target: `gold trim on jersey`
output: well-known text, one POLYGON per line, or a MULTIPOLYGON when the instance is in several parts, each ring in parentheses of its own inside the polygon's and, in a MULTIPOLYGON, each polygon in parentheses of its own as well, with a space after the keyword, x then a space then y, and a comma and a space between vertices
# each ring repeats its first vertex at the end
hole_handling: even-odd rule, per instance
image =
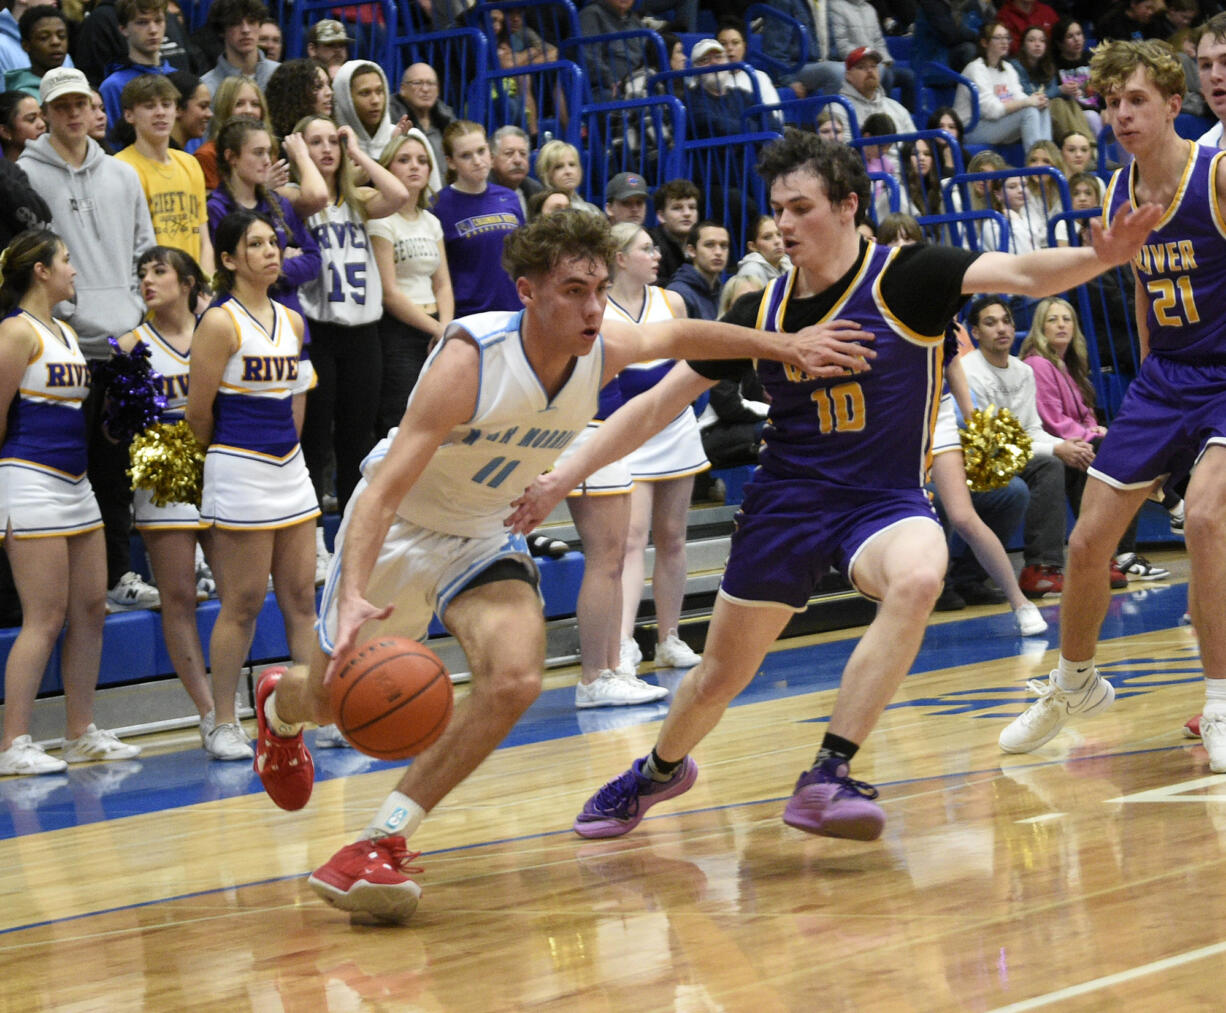
POLYGON ((300 445, 296 444, 286 455, 278 456, 238 446, 215 443, 208 447, 208 453, 226 451, 242 457, 261 459, 279 465, 285 464, 295 456, 300 450, 300 445))
POLYGON ((154 341, 164 350, 185 365, 190 365, 190 348, 188 353, 181 353, 171 345, 167 339, 156 328, 151 321, 145 321, 136 328, 133 333, 141 340, 145 340, 140 332, 147 331, 150 337, 154 341))
POLYGON ((937 335, 924 335, 909 327, 898 318, 888 306, 881 291, 882 279, 901 248, 895 248, 890 250, 886 260, 874 282, 872 292, 873 299, 883 319, 891 329, 906 341, 924 347, 928 347, 944 341, 944 333, 937 335))
POLYGON ((1208 187, 1210 207, 1213 220, 1219 234, 1226 238, 1226 221, 1218 194, 1217 183, 1217 176, 1219 169, 1219 164, 1226 155, 1226 151, 1220 151, 1211 159, 1209 171, 1208 187))
POLYGON ((234 296, 220 306, 228 311, 235 323, 236 331, 240 336, 240 347, 241 345, 241 331, 238 320, 232 306, 237 306, 267 337, 271 344, 279 347, 282 337, 281 314, 279 310, 279 305, 273 300, 268 300, 273 309, 273 328, 271 332, 234 296))
MULTIPOLYGON (((1171 202, 1152 231, 1157 232, 1166 225, 1179 209, 1190 181, 1192 169, 1197 160, 1199 147, 1195 142, 1188 140, 1188 156, 1181 174, 1180 180, 1171 202)), ((1134 210, 1138 207, 1135 194, 1136 172, 1137 163, 1134 159, 1128 169, 1128 198, 1130 206, 1134 210)), ((1107 207, 1104 206, 1104 215, 1107 207)))

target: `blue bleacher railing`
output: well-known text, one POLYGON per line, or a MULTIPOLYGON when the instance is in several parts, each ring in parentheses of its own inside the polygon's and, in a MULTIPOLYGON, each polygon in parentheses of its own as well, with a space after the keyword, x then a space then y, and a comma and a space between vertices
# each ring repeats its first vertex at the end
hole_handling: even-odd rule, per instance
POLYGON ((624 32, 565 38, 559 42, 559 56, 580 65, 585 71, 585 104, 618 101, 641 96, 633 94, 626 87, 626 75, 618 75, 615 68, 622 65, 635 65, 640 69, 630 75, 632 90, 635 76, 645 78, 669 66, 668 55, 662 38, 654 30, 643 28, 624 32))
POLYGON ((713 220, 725 222, 730 232, 731 249, 737 257, 744 249, 750 226, 756 216, 769 213, 769 200, 763 182, 755 170, 763 146, 781 138, 779 134, 772 132, 759 132, 750 134, 704 139, 687 139, 682 148, 683 162, 680 171, 681 177, 693 180, 704 194, 700 214, 713 220))
POLYGON ((586 149, 590 157, 583 183, 586 199, 603 208, 603 196, 608 180, 620 172, 634 172, 642 176, 652 192, 662 183, 681 176, 683 165, 682 153, 686 140, 686 112, 680 101, 671 95, 584 106, 582 110, 582 128, 586 138, 586 149))
POLYGON ((917 73, 919 87, 917 91, 919 99, 914 118, 917 122, 926 121, 930 112, 942 106, 953 106, 957 88, 962 85, 968 93, 971 112, 970 121, 963 124, 964 132, 970 132, 980 119, 980 107, 977 89, 969 79, 942 64, 930 62, 923 64, 917 73), (933 97, 934 91, 938 97, 933 97))
POLYGON ((806 31, 797 20, 765 4, 753 4, 746 10, 745 21, 752 27, 746 44, 749 62, 775 79, 793 78, 811 58, 806 31), (787 53, 787 58, 780 58, 787 53))
POLYGON ((369 60, 386 69, 393 64, 392 41, 397 32, 397 7, 389 0, 358 0, 352 3, 339 4, 332 0, 295 0, 281 5, 280 22, 283 30, 286 58, 296 58, 306 56, 306 42, 310 27, 322 19, 338 19, 343 22, 356 40, 351 50, 351 59, 369 60))
POLYGON ((548 137, 565 140, 580 149, 582 140, 580 127, 583 89, 583 70, 574 63, 564 60, 486 72, 488 96, 483 124, 489 134, 503 125, 515 125, 522 128, 540 144, 548 137))
POLYGON ((859 137, 859 123, 854 109, 848 99, 835 95, 821 95, 751 107, 742 113, 742 125, 747 132, 778 129, 782 126, 792 125, 815 130, 817 118, 823 109, 835 107, 843 113, 850 130, 850 138, 859 137))
POLYGON ((488 38, 476 28, 461 28, 421 35, 403 34, 393 40, 393 61, 389 75, 389 86, 397 88, 404 69, 416 63, 426 63, 434 69, 439 79, 440 88, 439 97, 457 116, 481 123, 485 123, 489 89, 487 77, 489 71, 488 38))

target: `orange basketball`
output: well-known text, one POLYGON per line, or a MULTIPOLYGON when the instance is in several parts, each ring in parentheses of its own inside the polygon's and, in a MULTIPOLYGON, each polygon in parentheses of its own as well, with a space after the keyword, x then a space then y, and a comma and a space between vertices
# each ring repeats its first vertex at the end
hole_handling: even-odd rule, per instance
POLYGON ((438 740, 452 715, 453 695, 450 677, 439 658, 428 648, 408 638, 387 635, 359 646, 345 659, 330 685, 331 707, 338 727, 353 747, 370 756, 384 760, 403 759, 419 753, 438 740))

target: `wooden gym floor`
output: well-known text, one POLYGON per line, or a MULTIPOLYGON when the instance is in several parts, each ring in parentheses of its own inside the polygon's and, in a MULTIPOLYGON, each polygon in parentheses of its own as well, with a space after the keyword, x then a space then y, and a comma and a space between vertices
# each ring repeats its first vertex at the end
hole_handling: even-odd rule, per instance
POLYGON ((1043 638, 1019 639, 1001 607, 935 617, 913 672, 855 763, 855 775, 879 786, 888 821, 884 838, 869 844, 810 838, 779 820, 796 775, 810 763, 856 630, 786 642, 768 657, 758 678, 699 750, 700 782, 619 841, 584 842, 568 830, 585 797, 650 747, 663 707, 576 713, 570 673, 550 674, 546 692, 505 746, 430 817, 412 843, 423 850, 423 902, 406 928, 357 923, 315 900, 303 877, 356 835, 395 779, 389 767, 348 751, 318 751, 320 780, 309 808, 291 815, 271 806, 248 767, 208 762, 193 735, 155 739, 138 762, 72 768, 65 777, 0 780, 0 1010, 148 1010, 663 1011, 1220 1009, 1226 958, 1226 777, 1209 777, 1204 750, 1180 732, 1203 698, 1195 638, 1179 621, 1187 601, 1182 554, 1165 553, 1176 577, 1115 594, 1099 659, 1118 691, 1109 713, 1073 725, 1035 756, 1004 756, 995 736, 1027 700, 1026 679, 1046 673, 1054 658, 1056 607, 1043 608, 1054 629, 1043 638))

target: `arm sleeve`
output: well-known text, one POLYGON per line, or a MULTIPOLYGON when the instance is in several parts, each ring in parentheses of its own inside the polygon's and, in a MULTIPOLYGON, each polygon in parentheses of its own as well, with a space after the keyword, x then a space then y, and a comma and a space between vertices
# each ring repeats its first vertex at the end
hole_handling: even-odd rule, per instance
POLYGON ((1030 355, 1023 361, 1033 370, 1036 390, 1036 409, 1044 430, 1048 433, 1063 439, 1085 438, 1086 434, 1079 420, 1070 417, 1065 406, 1057 368, 1041 355, 1030 355))
MULTIPOLYGON (((715 381, 726 380, 739 381, 746 370, 753 370, 754 364, 749 358, 735 360, 687 360, 687 364, 697 373, 707 379, 715 381)), ((756 327, 759 303, 762 297, 762 292, 751 292, 739 298, 722 319, 726 322, 752 328, 756 327)))
POLYGON ((1057 440, 1047 433, 1040 420, 1037 408, 1037 392, 1034 372, 1029 366, 1019 360, 1012 360, 1027 373, 1015 403, 1008 406, 1031 438, 1032 444, 1032 453, 1036 456, 1052 456, 1057 440))
POLYGON ((1004 104, 995 94, 991 80, 991 73, 983 62, 977 60, 968 65, 963 71, 963 75, 969 78, 975 86, 979 98, 980 108, 980 115, 982 119, 993 120, 999 119, 1005 115, 1004 104))
POLYGON ((918 244, 901 250, 882 278, 881 290, 885 303, 903 324, 922 335, 941 335, 967 298, 962 293, 963 275, 979 254, 963 249, 937 245, 918 244))
POLYGON ((282 271, 286 282, 296 288, 319 277, 322 265, 321 254, 316 240, 293 209, 288 200, 280 198, 282 212, 291 240, 290 245, 295 246, 301 251, 300 255, 284 262, 282 271))

